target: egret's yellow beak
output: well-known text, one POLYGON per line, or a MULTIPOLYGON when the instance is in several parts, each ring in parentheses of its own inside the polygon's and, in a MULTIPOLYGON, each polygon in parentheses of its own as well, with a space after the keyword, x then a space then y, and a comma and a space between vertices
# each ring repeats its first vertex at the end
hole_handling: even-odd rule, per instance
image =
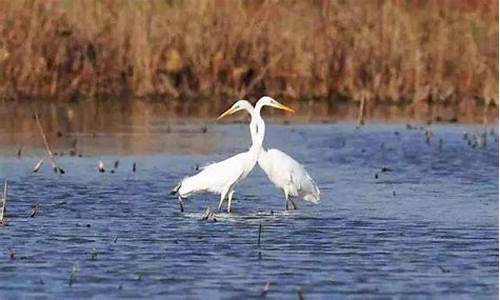
POLYGON ((240 110, 234 107, 232 107, 230 108, 223 113, 218 117, 217 118, 216 120, 219 120, 226 116, 233 114, 238 111, 240 110))
POLYGON ((282 104, 276 101, 275 102, 277 103, 273 103, 271 106, 279 109, 287 111, 293 113, 295 113, 295 109, 294 111, 293 109, 282 104))

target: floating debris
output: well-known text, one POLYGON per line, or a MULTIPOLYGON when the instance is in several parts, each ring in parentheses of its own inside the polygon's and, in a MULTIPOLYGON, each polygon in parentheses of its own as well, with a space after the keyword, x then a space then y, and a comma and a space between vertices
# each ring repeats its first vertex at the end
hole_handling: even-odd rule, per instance
POLYGON ((463 136, 463 140, 469 140, 469 137, 467 132, 465 131, 464 130, 463 136))
POLYGON ((56 204, 55 206, 57 207, 62 206, 68 203, 65 201, 61 201, 57 203, 56 204))
POLYGON ((271 285, 271 282, 269 281, 267 281, 265 285, 261 294, 262 295, 260 296, 265 298, 266 297, 271 285))
POLYGON ((205 124, 201 129, 201 133, 207 133, 208 128, 207 127, 205 124))
POLYGON ((396 192, 394 191, 393 190, 392 195, 395 197, 396 196, 396 192))
POLYGON ((117 169, 119 165, 119 160, 116 160, 114 163, 114 169, 117 169))
POLYGON ((394 171, 392 169, 387 167, 383 167, 382 169, 381 167, 381 172, 389 172, 394 171))
POLYGON ((134 161, 132 168, 132 172, 134 172, 135 174, 136 170, 136 164, 134 161))
POLYGON ((95 247, 93 247, 91 251, 91 260, 97 260, 97 255, 98 255, 97 251, 95 247))
POLYGON ((80 269, 78 262, 76 262, 73 266, 72 270, 69 277, 68 282, 69 287, 71 287, 76 280, 77 275, 78 276, 80 269))
POLYGON ((32 210, 30 214, 30 217, 33 218, 37 215, 38 215, 39 209, 40 206, 38 202, 36 202, 36 203, 32 205, 32 210))
POLYGON ((44 159, 40 159, 36 164, 33 170, 34 173, 37 173, 40 169, 44 161, 44 159))
POLYGON ((98 170, 100 173, 104 173, 105 171, 104 164, 102 160, 100 160, 98 164, 98 170))
POLYGON ((451 271, 447 269, 446 269, 440 265, 438 265, 439 269, 443 272, 441 273, 448 273, 451 271))
POLYGON ((20 159, 22 154, 22 148, 24 147, 20 146, 18 149, 17 154, 17 158, 20 159))
POLYGON ((374 178, 376 179, 380 178, 379 177, 378 173, 375 173, 374 178))
POLYGON ((15 260, 16 258, 15 252, 12 248, 8 248, 9 254, 9 256, 11 260, 15 260))

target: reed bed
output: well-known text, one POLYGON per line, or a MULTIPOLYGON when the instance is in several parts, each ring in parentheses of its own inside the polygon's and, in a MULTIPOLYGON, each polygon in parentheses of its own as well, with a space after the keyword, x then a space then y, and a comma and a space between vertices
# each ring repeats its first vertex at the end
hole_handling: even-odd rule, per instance
POLYGON ((89 1, 18 1, 0 0, 0 95, 5 99, 42 98, 56 98, 63 101, 87 97, 125 96, 194 99, 271 95, 296 99, 363 101, 383 102, 395 104, 429 102, 457 105, 464 101, 498 104, 498 1, 413 0, 401 1, 320 1, 237 1, 227 0, 89 1))

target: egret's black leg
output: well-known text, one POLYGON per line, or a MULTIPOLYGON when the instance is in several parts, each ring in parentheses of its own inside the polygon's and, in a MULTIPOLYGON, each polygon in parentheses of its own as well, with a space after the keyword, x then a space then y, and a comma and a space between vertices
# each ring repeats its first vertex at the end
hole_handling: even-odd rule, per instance
POLYGON ((178 196, 178 201, 181 213, 182 212, 184 212, 184 208, 183 203, 181 196, 178 196))

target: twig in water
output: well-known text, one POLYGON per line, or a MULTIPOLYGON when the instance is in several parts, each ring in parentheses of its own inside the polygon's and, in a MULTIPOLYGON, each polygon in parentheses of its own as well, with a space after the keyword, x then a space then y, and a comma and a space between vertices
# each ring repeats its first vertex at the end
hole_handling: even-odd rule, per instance
POLYGON ((39 129, 44 144, 49 157, 51 161, 52 165, 53 168, 56 173, 59 172, 60 174, 64 174, 66 172, 57 166, 53 153, 50 148, 45 134, 42 126, 41 125, 38 114, 34 111, 34 117, 36 121, 37 126, 39 129))
POLYGON ((37 201, 33 206, 32 204, 32 210, 30 214, 30 217, 33 218, 38 214, 40 205, 39 204, 37 201))
POLYGON ((304 299, 304 294, 303 294, 304 292, 302 288, 300 286, 299 289, 298 288, 297 293, 299 300, 304 300, 305 298, 304 299))
POLYGON ((361 99, 358 113, 357 124, 357 128, 359 128, 364 125, 365 125, 365 121, 366 105, 366 100, 367 96, 366 93, 363 93, 362 97, 361 95, 361 99))
POLYGON ((44 161, 44 159, 40 159, 36 164, 33 170, 34 173, 37 173, 41 167, 44 161))
POLYGON ((259 226, 258 235, 257 247, 260 248, 261 242, 262 225, 260 222, 259 226))
POLYGON ((7 191, 8 187, 7 180, 5 180, 4 184, 4 188, 2 198, 2 206, 0 212, 0 224, 5 224, 6 222, 5 217, 7 198, 7 191))
POLYGON ((69 287, 71 287, 73 283, 76 279, 76 277, 78 274, 80 270, 78 262, 76 262, 73 266, 68 282, 69 287))
POLYGON ((430 145, 433 134, 432 130, 429 128, 427 129, 426 129, 424 133, 425 137, 425 142, 429 145, 430 145))

